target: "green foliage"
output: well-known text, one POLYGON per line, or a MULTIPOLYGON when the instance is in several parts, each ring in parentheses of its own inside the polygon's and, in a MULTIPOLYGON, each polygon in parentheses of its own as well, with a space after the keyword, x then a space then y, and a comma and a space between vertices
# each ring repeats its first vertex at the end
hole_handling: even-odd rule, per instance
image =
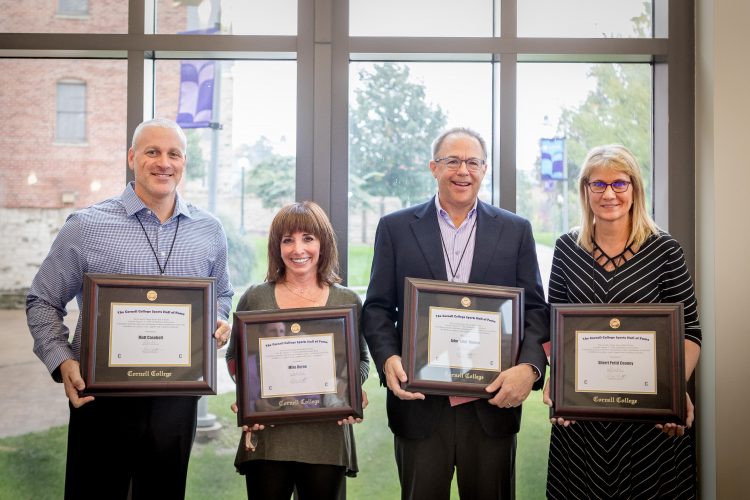
POLYGON ((555 233, 550 232, 546 232, 534 231, 534 237, 536 245, 541 245, 553 248, 555 245, 556 239, 557 237, 555 233))
POLYGON ((48 499, 52 500, 63 498, 67 441, 67 425, 42 432, 0 439, 0 498, 7 499, 19 498, 48 499))
MULTIPOLYGON (((580 222, 580 210, 577 179, 587 152, 595 146, 617 143, 628 147, 634 154, 641 165, 649 211, 651 206, 652 167, 651 78, 650 67, 642 64, 593 64, 588 75, 596 81, 596 86, 580 105, 563 109, 557 135, 566 137, 568 181, 568 227, 578 226, 580 222)), ((539 162, 537 161, 534 171, 518 171, 517 208, 518 212, 530 218, 535 230, 556 233, 560 231, 559 222, 562 218, 563 182, 553 182, 550 192, 543 189, 539 162)))
POLYGON ((445 126, 446 116, 439 106, 431 106, 425 100, 425 89, 423 85, 409 81, 409 67, 396 63, 374 64, 372 71, 362 70, 359 75, 364 87, 355 91, 355 103, 350 109, 350 160, 351 176, 357 180, 352 182, 352 206, 368 206, 365 195, 380 197, 393 196, 398 198, 404 206, 425 200, 434 190, 433 180, 426 172, 431 153, 430 144, 445 126))
POLYGON ((253 271, 251 283, 260 283, 264 282, 267 274, 268 262, 268 237, 261 237, 255 236, 251 238, 255 254, 255 265, 253 271))
POLYGON ((243 285, 247 285, 251 282, 255 258, 255 254, 254 247, 248 236, 242 235, 232 217, 220 217, 227 236, 228 246, 228 262, 231 284, 239 291, 243 285))
MULTIPOLYGON (((62 498, 67 440, 67 426, 61 426, 42 432, 0 439, 0 498, 15 498, 54 499, 62 498)), ((387 425, 385 405, 386 389, 379 384, 375 368, 371 365, 370 376, 363 386, 367 392, 370 403, 365 412, 365 420, 355 427, 360 472, 357 478, 347 478, 347 497, 358 500, 399 499, 400 490, 393 452, 393 437, 387 425)), ((222 426, 216 438, 207 442, 196 441, 192 450, 188 474, 186 499, 246 498, 244 477, 236 473, 233 464, 240 434, 236 424, 236 418, 229 408, 235 397, 234 392, 208 397, 208 409, 222 426)), ((548 410, 541 402, 541 391, 534 391, 524 405, 522 427, 518 439, 516 488, 518 500, 544 498, 549 435, 548 410)), ((455 477, 451 498, 458 498, 455 477)))
MULTIPOLYGON (((400 497, 400 489, 395 461, 393 455, 393 435, 388 427, 385 406, 386 388, 380 386, 375 368, 371 363, 370 376, 363 386, 367 393, 370 403, 365 412, 365 420, 355 427, 355 432, 360 472, 357 478, 347 480, 347 498, 366 500, 395 499, 400 497)), ((544 498, 545 494, 550 425, 548 418, 548 409, 541 401, 541 391, 533 391, 524 405, 521 431, 518 436, 518 444, 516 460, 516 496, 518 500, 544 498)), ((451 498, 458 499, 456 480, 454 476, 451 498)))
POLYGON ((247 159, 249 165, 257 165, 273 156, 273 146, 266 136, 261 136, 253 145, 244 144, 239 147, 239 156, 247 159))
POLYGON ((351 479, 347 479, 347 497, 352 499, 365 500, 396 499, 400 497, 400 489, 395 461, 393 457, 393 436, 387 425, 387 419, 385 409, 386 389, 380 386, 377 373, 372 362, 370 368, 370 376, 363 386, 368 396, 369 404, 365 411, 365 417, 362 423, 355 425, 355 437, 357 450, 359 470, 358 477, 351 479))
POLYGON ((359 245, 349 244, 349 269, 347 277, 349 287, 365 290, 369 283, 372 259, 373 259, 374 249, 372 245, 357 244, 359 245))
POLYGON ((202 179, 206 174, 206 163, 203 157, 203 152, 200 143, 200 131, 197 129, 187 129, 184 130, 187 140, 187 151, 186 149, 187 163, 185 173, 188 179, 202 179))
POLYGON ((294 201, 295 189, 295 157, 272 154, 254 167, 246 178, 246 188, 261 199, 263 207, 269 209, 279 208, 283 204, 294 201))
POLYGON ((204 500, 202 499, 235 499, 246 498, 246 490, 244 477, 238 474, 233 465, 241 431, 237 426, 237 420, 235 414, 231 412, 230 405, 237 399, 233 391, 208 398, 208 412, 216 416, 217 421, 222 427, 215 438, 206 442, 196 439, 191 454, 188 472, 185 499, 204 500))
POLYGON ((517 440, 516 469, 516 498, 520 500, 545 498, 550 432, 549 409, 542 401, 542 391, 532 391, 523 406, 523 411, 521 427, 517 440))
POLYGON ((616 143, 626 146, 634 153, 642 168, 646 192, 650 194, 652 181, 651 110, 651 96, 652 88, 650 67, 642 64, 598 64, 591 67, 590 76, 596 79, 597 86, 578 107, 564 110, 561 117, 560 131, 567 139, 567 165, 570 182, 569 189, 571 225, 577 225, 580 217, 580 211, 578 207, 577 179, 586 153, 594 146, 616 143))

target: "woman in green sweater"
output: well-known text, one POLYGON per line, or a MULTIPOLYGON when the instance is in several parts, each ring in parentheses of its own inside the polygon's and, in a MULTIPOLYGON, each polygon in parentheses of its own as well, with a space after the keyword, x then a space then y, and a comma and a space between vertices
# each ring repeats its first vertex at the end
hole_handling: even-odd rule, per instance
MULTIPOLYGON (((322 422, 244 427, 235 461, 235 465, 239 473, 245 475, 248 498, 289 500, 295 487, 300 499, 335 499, 345 486, 345 475, 356 475, 357 466, 352 425, 356 420, 350 417, 341 421, 322 422)), ((271 225, 268 243, 268 269, 265 283, 249 287, 238 302, 237 311, 243 311, 332 306, 357 304, 358 318, 362 303, 356 293, 339 285, 338 262, 335 233, 324 211, 314 202, 300 202, 287 205, 276 214, 271 225)), ((360 333, 359 373, 362 383, 368 377, 369 359, 365 342, 360 333)), ((227 354, 230 373, 234 373, 235 340, 232 336, 227 354)), ((363 407, 368 403, 363 390, 363 407)))

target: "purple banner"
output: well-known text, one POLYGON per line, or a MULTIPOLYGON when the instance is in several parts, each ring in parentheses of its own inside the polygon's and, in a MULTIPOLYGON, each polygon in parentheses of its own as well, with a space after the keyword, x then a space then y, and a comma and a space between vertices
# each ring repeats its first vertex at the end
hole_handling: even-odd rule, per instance
POLYGON ((564 180, 566 176, 564 161, 565 155, 565 138, 540 138, 541 158, 541 176, 542 180, 564 180))
POLYGON ((177 119, 177 123, 183 128, 208 128, 212 121, 215 61, 187 60, 181 62, 180 94, 177 119))
MULTIPOLYGON (((176 122, 183 128, 207 128, 211 126, 213 115, 214 85, 216 62, 209 60, 182 60, 180 68, 180 91, 177 118, 176 122)), ((214 28, 202 30, 186 31, 179 34, 212 34, 218 31, 214 28)))

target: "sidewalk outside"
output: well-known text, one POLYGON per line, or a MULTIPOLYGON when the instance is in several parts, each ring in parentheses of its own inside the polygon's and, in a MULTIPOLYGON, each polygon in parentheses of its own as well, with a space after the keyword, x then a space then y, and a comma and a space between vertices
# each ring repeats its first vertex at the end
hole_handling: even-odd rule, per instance
MULTIPOLYGON (((0 391, 0 437, 12 436, 45 430, 51 427, 68 424, 69 410, 62 384, 54 383, 46 368, 33 352, 33 340, 28 330, 24 309, 17 310, 0 310, 0 324, 2 328, 0 335, 0 378, 3 382, 3 387, 0 391)), ((234 391, 234 384, 227 372, 224 357, 225 349, 218 352, 217 375, 219 393, 234 391)), ((78 316, 78 311, 70 311, 65 319, 65 323, 73 332, 78 316)))

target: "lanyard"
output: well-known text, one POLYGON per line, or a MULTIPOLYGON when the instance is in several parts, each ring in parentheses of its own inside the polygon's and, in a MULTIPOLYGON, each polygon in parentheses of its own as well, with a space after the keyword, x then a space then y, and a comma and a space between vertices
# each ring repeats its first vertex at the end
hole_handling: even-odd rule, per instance
POLYGON ((172 251, 174 247, 177 235, 179 228, 180 221, 180 217, 178 214, 177 220, 177 224, 170 249, 166 259, 163 268, 161 265, 159 259, 152 243, 137 213, 135 215, 141 227, 154 256, 161 275, 165 275, 165 273, 172 251))

